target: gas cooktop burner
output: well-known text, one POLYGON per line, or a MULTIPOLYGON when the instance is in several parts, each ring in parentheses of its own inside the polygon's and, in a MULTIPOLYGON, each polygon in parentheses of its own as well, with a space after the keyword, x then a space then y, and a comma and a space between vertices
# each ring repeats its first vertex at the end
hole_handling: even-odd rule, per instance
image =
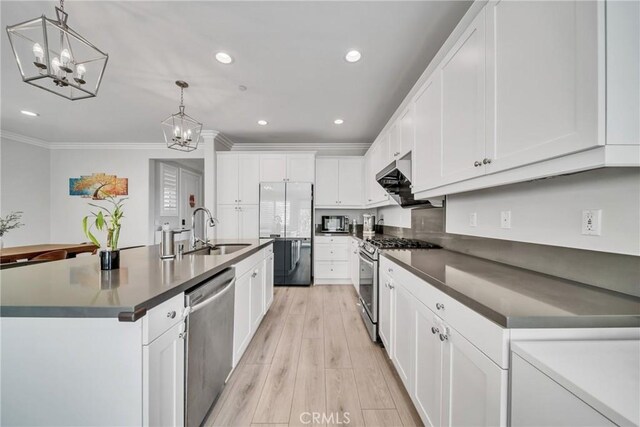
POLYGON ((442 247, 435 244, 419 240, 402 238, 379 237, 367 238, 366 242, 374 246, 379 249, 438 249, 442 247))

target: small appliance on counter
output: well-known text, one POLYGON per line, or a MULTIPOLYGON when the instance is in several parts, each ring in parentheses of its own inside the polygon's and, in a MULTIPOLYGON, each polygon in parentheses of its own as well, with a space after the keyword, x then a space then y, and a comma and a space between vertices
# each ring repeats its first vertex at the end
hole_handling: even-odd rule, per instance
POLYGON ((353 218, 352 220, 351 227, 351 231, 353 235, 357 235, 357 228, 358 224, 357 222, 357 218, 353 218))
POLYGON ((349 229, 349 216, 321 216, 321 231, 331 233, 348 233, 349 229))
POLYGON ((375 219, 375 215, 365 214, 363 216, 363 234, 366 238, 366 236, 370 237, 374 235, 375 235, 375 226, 376 224, 375 219))

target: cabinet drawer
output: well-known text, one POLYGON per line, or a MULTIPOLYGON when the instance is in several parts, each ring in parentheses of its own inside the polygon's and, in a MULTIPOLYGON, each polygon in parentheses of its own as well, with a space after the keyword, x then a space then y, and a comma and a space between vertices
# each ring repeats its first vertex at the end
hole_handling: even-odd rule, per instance
POLYGON ((183 314, 185 306, 184 293, 180 293, 174 297, 151 309, 147 313, 142 319, 143 335, 143 346, 151 342, 173 326, 183 320, 183 314))
POLYGON ((349 238, 348 234, 344 236, 316 236, 315 239, 315 243, 318 244, 348 244, 349 238))
POLYGON ((380 267, 382 271, 394 280, 401 284, 423 304, 445 321, 478 348, 503 369, 508 368, 509 361, 508 346, 508 340, 509 334, 508 329, 503 328, 495 323, 444 293, 424 280, 418 277, 383 256, 380 261, 380 267))
POLYGON ((330 279, 349 279, 349 261, 316 261, 315 266, 315 275, 317 278, 330 279))
POLYGON ((317 244, 315 248, 315 259, 322 261, 348 261, 349 257, 348 244, 317 244))

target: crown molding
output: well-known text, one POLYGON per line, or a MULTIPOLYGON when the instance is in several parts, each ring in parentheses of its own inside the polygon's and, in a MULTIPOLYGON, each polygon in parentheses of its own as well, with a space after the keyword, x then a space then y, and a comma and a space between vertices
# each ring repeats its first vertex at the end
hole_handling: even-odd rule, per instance
POLYGON ((215 142, 219 143, 228 150, 232 150, 233 148, 236 144, 230 139, 225 135, 219 132, 215 138, 215 142))
POLYGON ((32 145, 44 148, 50 149, 51 145, 45 141, 37 138, 28 137, 24 135, 13 132, 2 130, 0 130, 0 137, 3 139, 11 140, 11 141, 23 143, 32 145))
POLYGON ((237 143, 233 144, 232 151, 321 151, 330 151, 334 152, 347 151, 351 152, 356 151, 366 151, 370 145, 369 143, 275 143, 266 142, 262 143, 237 143))

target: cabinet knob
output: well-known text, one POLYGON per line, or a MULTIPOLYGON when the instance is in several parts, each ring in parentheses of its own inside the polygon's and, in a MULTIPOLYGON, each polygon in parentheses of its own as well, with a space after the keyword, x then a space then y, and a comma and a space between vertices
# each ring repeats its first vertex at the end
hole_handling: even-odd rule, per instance
POLYGON ((251 277, 254 278, 257 276, 257 271, 255 271, 253 272, 251 277))
POLYGON ((394 152, 393 156, 394 154, 394 158, 395 157, 399 155, 401 153, 399 152, 394 152))
POLYGON ((184 339, 186 336, 186 332, 181 332, 178 336, 179 339, 184 339))
POLYGON ((390 289, 394 289, 396 287, 394 285, 390 283, 389 286, 390 289))
POLYGON ((484 159, 483 160, 483 164, 489 164, 491 163, 491 159, 490 158, 486 158, 484 159))
POLYGON ((239 199, 238 202, 239 202, 243 201, 239 199))
POLYGON ((388 268, 388 272, 391 273, 393 273, 393 269, 392 268, 388 268))
POLYGON ((474 163, 474 167, 478 167, 482 165, 482 163, 478 161, 475 161, 474 163))
POLYGON ((440 303, 436 303, 436 309, 438 310, 442 310, 444 309, 444 305, 440 303))
POLYGON ((236 202, 238 202, 238 200, 233 200, 236 202))
POLYGON ((433 327, 431 328, 432 334, 436 335, 434 334, 437 334, 439 331, 439 329, 435 327, 433 327))
POLYGON ((444 342, 444 341, 448 339, 448 335, 443 334, 439 334, 439 336, 440 340, 444 342))
POLYGON ((176 311, 171 311, 167 313, 167 318, 171 318, 172 319, 176 317, 176 311))

